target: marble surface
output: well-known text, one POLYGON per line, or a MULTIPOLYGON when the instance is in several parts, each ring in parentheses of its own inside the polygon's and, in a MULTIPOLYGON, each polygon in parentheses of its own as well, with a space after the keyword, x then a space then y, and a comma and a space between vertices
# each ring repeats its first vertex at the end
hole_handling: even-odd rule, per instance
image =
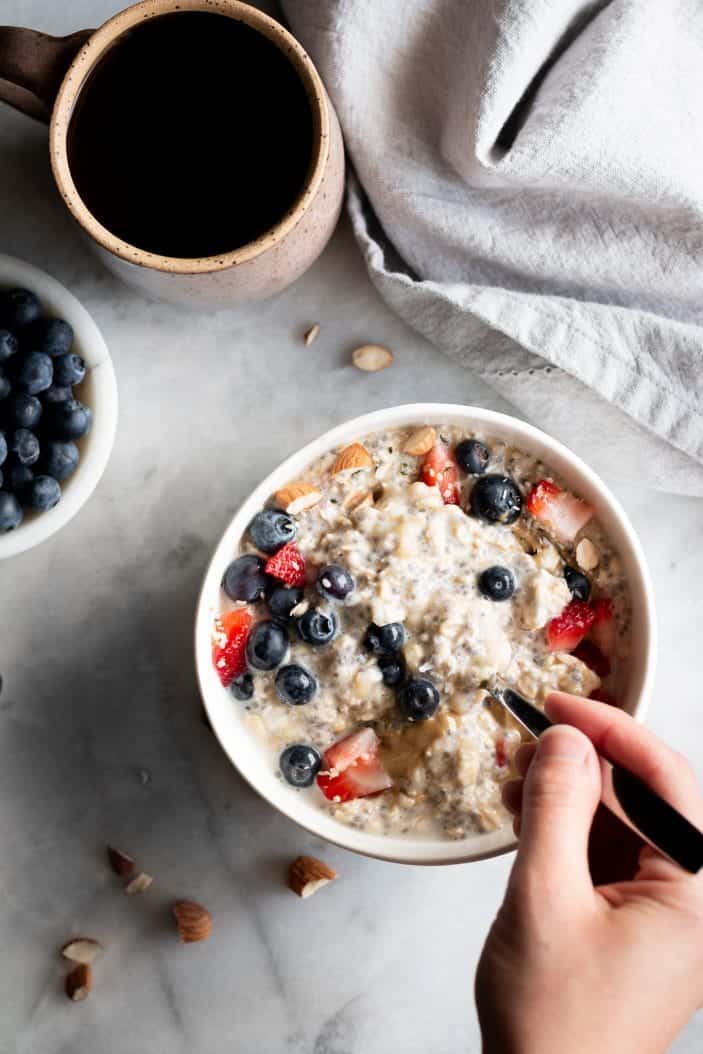
MULTIPOLYGON (((319 263, 294 287, 267 304, 202 316, 147 302, 117 283, 95 260, 65 214, 49 178, 44 129, 2 107, 0 114, 0 247, 47 269, 76 293, 100 324, 114 357, 122 401, 116 448, 103 483, 84 510, 54 540, 0 566, 0 667, 4 680, 0 708, 0 1054, 247 1052, 262 1054, 455 1054, 480 1050, 471 983, 482 940, 500 899, 511 859, 433 870, 378 863, 323 845, 272 811, 237 777, 202 722, 193 669, 191 630, 197 591, 211 549, 238 503, 258 479, 299 444, 348 416, 392 403, 424 398, 506 407, 489 390, 405 328, 381 303, 368 282, 344 221, 319 263), (56 950, 70 935, 94 935, 106 944, 89 1001, 73 1006, 62 995, 64 968, 56 950), (341 880, 309 901, 299 901, 284 887, 285 864, 299 852, 319 853, 341 872, 341 880), (181 947, 174 935, 168 905, 182 895, 203 901, 215 915, 214 936, 203 946, 181 947), (126 897, 104 863, 105 843, 122 845, 156 880, 142 897, 126 897), (389 343, 398 357, 392 370, 364 376, 348 366, 350 348, 368 339, 389 343), (303 347, 300 334, 313 320, 322 322, 322 333, 312 348, 303 347)), ((662 650, 650 724, 703 768, 699 713, 700 624, 695 616, 703 583, 703 503, 617 487, 646 549, 656 586, 662 650)), ((1 19, 63 33, 104 19, 118 5, 101 0, 54 4, 49 0, 4 0, 1 19)), ((673 1048, 679 1054, 692 1054, 703 1045, 703 1020, 695 1018, 673 1048)))

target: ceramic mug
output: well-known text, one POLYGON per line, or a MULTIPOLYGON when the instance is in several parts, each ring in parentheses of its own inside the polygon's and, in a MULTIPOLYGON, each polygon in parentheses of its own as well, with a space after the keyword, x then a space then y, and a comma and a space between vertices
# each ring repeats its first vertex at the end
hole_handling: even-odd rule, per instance
POLYGON ((197 307, 232 305, 265 298, 288 286, 312 264, 330 239, 340 212, 344 185, 344 151, 338 120, 317 71, 300 43, 279 23, 254 7, 236 0, 145 0, 117 14, 97 30, 84 30, 61 39, 18 27, 0 27, 0 98, 21 111, 49 123, 50 158, 55 182, 68 208, 108 268, 132 286, 156 298, 197 307), (77 100, 95 66, 117 39, 144 20, 166 15, 177 10, 214 12, 242 22, 263 35, 286 53, 306 91, 313 117, 313 153, 306 181, 297 199, 278 223, 252 242, 216 256, 186 258, 157 255, 130 244, 103 226, 87 208, 76 189, 68 161, 67 140, 69 124, 77 100))

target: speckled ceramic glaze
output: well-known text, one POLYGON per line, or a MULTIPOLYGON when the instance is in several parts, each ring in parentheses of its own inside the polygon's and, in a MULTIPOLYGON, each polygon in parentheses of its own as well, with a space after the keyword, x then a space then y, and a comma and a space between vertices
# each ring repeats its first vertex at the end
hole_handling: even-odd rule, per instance
POLYGON ((289 285, 313 263, 331 236, 340 211, 344 184, 344 151, 338 120, 314 65, 300 44, 277 22, 255 8, 235 0, 145 0, 113 17, 87 39, 72 61, 58 91, 50 123, 50 149, 52 169, 63 199, 107 266, 129 284, 157 298, 196 307, 227 306, 268 297, 289 285), (67 160, 67 130, 78 95, 99 59, 118 37, 133 26, 176 10, 213 12, 242 21, 267 37, 288 55, 308 94, 313 115, 314 147, 309 174, 304 189, 279 223, 254 241, 231 252, 203 258, 180 258, 163 256, 142 250, 115 236, 91 214, 78 194, 67 160))

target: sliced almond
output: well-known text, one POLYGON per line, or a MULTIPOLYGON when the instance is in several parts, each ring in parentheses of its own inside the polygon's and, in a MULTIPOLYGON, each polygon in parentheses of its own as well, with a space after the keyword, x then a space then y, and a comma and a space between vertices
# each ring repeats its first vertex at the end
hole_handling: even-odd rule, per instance
POLYGON ((598 550, 592 542, 587 538, 583 538, 578 544, 576 548, 576 560, 578 565, 582 570, 587 571, 593 570, 598 566, 600 558, 598 550))
POLYGON ((210 936, 212 929, 212 917, 209 911, 198 903, 188 900, 181 900, 174 904, 172 910, 177 924, 180 937, 183 943, 192 943, 204 940, 210 936))
POLYGON ((311 484, 304 481, 297 481, 284 486, 274 493, 274 499, 276 504, 290 514, 296 515, 318 503, 322 499, 322 494, 318 488, 311 484))
POLYGON ((139 872, 125 887, 125 892, 130 895, 140 894, 149 888, 153 881, 153 877, 146 872, 139 872))
POLYGON ((334 475, 345 471, 372 467, 374 463, 372 457, 363 445, 359 443, 353 443, 342 450, 337 456, 332 466, 331 470, 334 475))
POLYGON ((82 937, 73 939, 63 946, 61 953, 64 957, 73 962, 84 964, 91 964, 102 951, 104 947, 96 939, 82 937))
POLYGON ((112 847, 108 847, 107 852, 110 865, 113 871, 122 878, 127 878, 134 872, 135 866, 135 862, 133 858, 119 849, 112 847))
POLYGON ((390 366, 393 361, 393 354, 387 347, 375 344, 365 344, 355 349, 352 354, 352 359, 354 366, 361 370, 371 372, 376 372, 384 369, 390 366))
POLYGON ((373 505, 373 494, 369 491, 354 491, 344 499, 343 506, 346 511, 350 512, 365 505, 373 505))
POLYGON ((66 978, 65 985, 65 990, 67 997, 73 1001, 83 1001, 88 995, 92 987, 92 971, 91 966, 87 963, 79 963, 74 969, 70 971, 66 978))
POLYGON ((320 330, 320 323, 314 323, 311 327, 306 330, 303 337, 304 343, 306 346, 310 346, 318 337, 320 330))
POLYGON ((405 443, 402 448, 403 452, 412 456, 422 456, 429 452, 435 445, 437 438, 436 430, 430 426, 425 426, 412 434, 405 443))
POLYGON ((337 877, 337 873, 321 860, 308 856, 299 856, 290 865, 288 876, 288 887, 301 898, 308 897, 337 877))

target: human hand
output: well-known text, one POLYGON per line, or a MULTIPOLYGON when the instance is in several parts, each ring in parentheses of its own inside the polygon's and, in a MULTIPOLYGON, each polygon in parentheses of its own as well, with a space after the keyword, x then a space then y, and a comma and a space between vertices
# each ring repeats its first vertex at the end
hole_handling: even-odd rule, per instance
MULTIPOLYGON (((652 1054, 662 1054, 703 999, 703 874, 693 877, 647 846, 640 847, 635 868, 629 868, 626 852, 614 881, 595 885, 589 866, 589 836, 600 797, 601 771, 595 748, 636 774, 699 827, 703 827, 703 800, 690 764, 626 714, 608 705, 557 693, 548 698, 545 710, 557 727, 549 729, 536 744, 521 746, 515 761, 523 779, 504 784, 503 801, 514 815, 519 847, 504 900, 484 946, 476 977, 476 998, 485 1054, 652 1054)), ((625 833, 622 844, 631 848, 634 841, 625 833)))

